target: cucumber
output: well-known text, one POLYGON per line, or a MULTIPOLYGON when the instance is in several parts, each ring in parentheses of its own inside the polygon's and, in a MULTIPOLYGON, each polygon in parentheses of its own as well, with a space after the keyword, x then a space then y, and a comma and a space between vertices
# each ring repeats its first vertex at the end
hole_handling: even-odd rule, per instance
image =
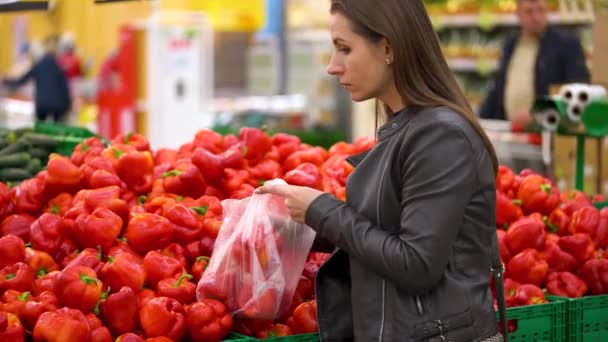
POLYGON ((26 141, 20 138, 16 142, 9 145, 1 150, 0 151, 0 156, 5 156, 21 152, 26 152, 29 148, 30 144, 26 141))
POLYGON ((21 138, 26 139, 32 146, 37 147, 49 148, 53 148, 57 146, 57 141, 53 138, 47 135, 28 132, 24 134, 21 138))
POLYGON ((0 137, 0 149, 2 149, 8 146, 9 145, 9 141, 4 137, 0 137))
POLYGON ((3 156, 0 156, 0 168, 19 167, 25 167, 31 159, 31 157, 28 153, 24 152, 17 153, 3 156))
POLYGON ((32 177, 32 174, 26 170, 21 168, 3 168, 5 169, 0 169, 0 180, 5 181, 3 182, 12 181, 21 181, 32 177))
POLYGON ((39 147, 32 147, 28 151, 32 158, 42 159, 46 158, 50 155, 51 151, 48 149, 43 148, 39 147))
POLYGON ((38 172, 42 170, 42 163, 40 159, 36 158, 31 158, 33 159, 30 159, 25 168, 27 171, 33 175, 37 174, 38 172))

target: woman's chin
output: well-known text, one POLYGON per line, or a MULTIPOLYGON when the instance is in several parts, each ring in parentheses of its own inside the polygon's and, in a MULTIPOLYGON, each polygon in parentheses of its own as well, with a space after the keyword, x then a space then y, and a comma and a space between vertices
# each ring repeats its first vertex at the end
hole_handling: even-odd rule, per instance
POLYGON ((367 96, 363 94, 354 92, 350 92, 351 97, 352 101, 356 102, 360 102, 368 100, 372 97, 368 96, 367 96))

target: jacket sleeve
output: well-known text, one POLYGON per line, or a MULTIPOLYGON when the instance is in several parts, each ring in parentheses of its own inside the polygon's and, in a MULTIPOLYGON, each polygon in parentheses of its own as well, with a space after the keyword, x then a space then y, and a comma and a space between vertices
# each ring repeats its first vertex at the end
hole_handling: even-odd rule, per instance
POLYGON ((17 88, 22 86, 30 79, 34 76, 36 66, 33 66, 30 70, 23 75, 17 79, 7 79, 3 80, 3 84, 6 86, 13 88, 17 88))
MULTIPOLYGON (((400 209, 400 223, 399 227, 379 227, 377 222, 358 213, 344 203, 325 193, 314 201, 306 212, 306 222, 323 238, 331 242, 368 267, 409 293, 416 294, 425 293, 439 282, 447 266, 452 247, 464 217, 465 208, 471 197, 476 179, 476 166, 471 146, 461 129, 450 123, 435 120, 413 129, 406 143, 407 149, 402 162, 402 179, 395 180, 394 184, 402 184, 400 209)), ((362 187, 362 191, 376 191, 362 187)))
POLYGON ((586 58, 582 47, 579 41, 576 37, 568 37, 565 46, 560 50, 564 52, 564 59, 563 63, 564 69, 564 78, 563 82, 581 82, 586 83, 590 81, 590 77, 586 62, 586 58))

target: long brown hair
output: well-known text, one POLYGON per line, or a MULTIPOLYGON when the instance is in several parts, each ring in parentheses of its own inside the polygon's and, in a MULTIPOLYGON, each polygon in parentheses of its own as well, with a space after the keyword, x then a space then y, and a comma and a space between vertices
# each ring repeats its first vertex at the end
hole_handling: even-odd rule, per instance
POLYGON ((479 134, 491 156, 495 172, 497 171, 498 163, 495 151, 489 139, 482 128, 452 73, 443 55, 436 35, 422 0, 331 0, 331 13, 340 13, 349 19, 355 32, 371 42, 376 43, 386 38, 394 53, 393 67, 395 84, 405 104, 410 108, 425 108, 443 106, 450 108, 464 117, 479 134))

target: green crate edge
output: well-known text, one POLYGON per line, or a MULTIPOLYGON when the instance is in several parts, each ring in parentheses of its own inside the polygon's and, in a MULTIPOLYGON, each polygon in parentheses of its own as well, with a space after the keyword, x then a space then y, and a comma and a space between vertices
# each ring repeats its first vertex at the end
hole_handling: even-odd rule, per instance
MULTIPOLYGON (((566 341, 567 336, 566 331, 567 324, 566 317, 566 312, 567 302, 560 298, 548 298, 549 303, 507 308, 507 316, 508 320, 518 319, 518 330, 509 334, 509 339, 513 341, 552 341, 559 342, 566 341), (520 323, 548 316, 551 320, 551 326, 542 330, 549 331, 551 336, 546 339, 539 339, 523 338, 522 335, 527 334, 534 333, 538 334, 541 329, 532 329, 531 331, 521 330, 520 323)), ((497 310, 496 315, 498 321, 499 319, 499 313, 497 310)))
POLYGON ((233 332, 231 332, 228 336, 227 335, 223 341, 224 342, 251 342, 256 341, 256 339, 252 337, 233 332))
POLYGON ((256 341, 260 341, 283 342, 319 342, 320 338, 319 333, 313 333, 309 334, 299 334, 281 337, 276 337, 264 339, 256 339, 256 341))
POLYGON ((583 334, 583 327, 586 310, 595 309, 605 309, 606 315, 602 316, 608 320, 608 295, 588 296, 577 298, 570 298, 548 295, 546 298, 563 300, 567 305, 567 331, 566 329, 567 342, 585 342, 608 341, 608 323, 604 326, 607 328, 603 331, 599 331, 599 336, 586 338, 583 334), (606 305, 602 306, 602 301, 606 301, 606 305))

